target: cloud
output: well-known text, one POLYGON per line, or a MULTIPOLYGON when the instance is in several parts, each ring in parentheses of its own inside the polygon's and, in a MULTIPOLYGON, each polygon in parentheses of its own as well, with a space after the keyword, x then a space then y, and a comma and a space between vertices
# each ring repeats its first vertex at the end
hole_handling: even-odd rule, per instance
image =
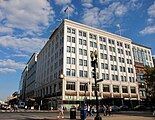
POLYGON ((18 57, 30 57, 28 55, 24 54, 14 54, 11 56, 18 57))
POLYGON ((128 10, 126 6, 125 6, 119 2, 115 2, 111 4, 106 8, 102 9, 101 9, 97 7, 89 8, 85 8, 84 10, 84 14, 82 18, 82 22, 85 24, 95 27, 100 27, 108 24, 112 24, 116 18, 117 17, 121 17, 125 15, 125 12, 126 14, 128 10))
POLYGON ((81 1, 83 6, 87 8, 93 7, 92 0, 83 0, 81 1))
POLYGON ((16 69, 23 69, 26 65, 22 63, 18 62, 14 62, 16 61, 9 59, 5 60, 1 60, 0 58, 0 66, 4 68, 4 67, 16 69))
POLYGON ((23 33, 25 33, 29 34, 29 31, 31 31, 31 35, 37 34, 39 34, 43 32, 43 30, 47 28, 48 25, 49 27, 50 21, 53 21, 54 13, 53 9, 52 8, 47 0, 12 0, 1 0, 0 5, 0 25, 4 27, 9 28, 7 27, 14 29, 14 33, 16 29, 17 30, 22 30, 23 33))
POLYGON ((45 43, 45 39, 41 38, 31 38, 23 37, 25 38, 20 38, 9 36, 4 36, 0 37, 0 46, 12 48, 15 50, 19 51, 23 51, 28 53, 32 53, 40 51, 40 50, 43 46, 45 43))
POLYGON ((13 29, 8 27, 0 26, 0 35, 2 35, 6 33, 8 34, 12 34, 13 33, 13 29))
POLYGON ((144 35, 148 34, 152 34, 155 33, 155 26, 149 26, 147 27, 143 30, 139 32, 140 34, 144 35))
POLYGON ((147 19, 147 22, 149 26, 147 26, 142 30, 139 32, 141 35, 154 34, 155 32, 155 26, 154 22, 155 18, 155 2, 148 8, 147 12, 149 16, 147 19))
POLYGON ((55 4, 62 6, 69 4, 71 4, 71 0, 54 0, 55 2, 55 4))
POLYGON ((155 17, 155 3, 154 1, 153 5, 151 5, 148 9, 148 15, 150 15, 150 17, 155 17))
POLYGON ((16 70, 15 69, 5 68, 0 68, 0 73, 5 73, 12 72, 16 72, 16 70))

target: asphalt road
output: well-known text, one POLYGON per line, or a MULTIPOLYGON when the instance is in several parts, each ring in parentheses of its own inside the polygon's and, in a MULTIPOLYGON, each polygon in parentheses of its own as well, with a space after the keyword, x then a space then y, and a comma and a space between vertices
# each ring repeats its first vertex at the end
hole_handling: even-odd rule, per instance
MULTIPOLYGON (((42 110, 41 112, 37 111, 33 112, 35 111, 28 111, 24 112, 0 112, 0 120, 58 120, 57 115, 58 117, 58 112, 56 111, 49 112, 45 111, 43 112, 42 110)), ((150 112, 142 112, 128 111, 124 112, 126 111, 122 112, 120 112, 113 114, 111 115, 113 116, 103 116, 102 112, 100 115, 102 116, 102 120, 155 120, 155 116, 154 118, 150 112)), ((70 114, 69 112, 65 112, 65 118, 62 120, 69 120, 70 118, 70 114)), ((80 113, 78 112, 77 111, 76 116, 77 120, 80 120, 80 113)), ((88 115, 87 120, 94 120, 95 113, 93 117, 89 117, 88 115)))

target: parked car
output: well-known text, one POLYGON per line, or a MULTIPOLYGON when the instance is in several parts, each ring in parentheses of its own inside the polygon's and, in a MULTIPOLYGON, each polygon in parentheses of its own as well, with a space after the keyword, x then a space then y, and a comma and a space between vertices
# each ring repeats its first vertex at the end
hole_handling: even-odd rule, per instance
POLYGON ((146 107, 143 105, 138 105, 134 107, 134 110, 138 111, 142 111, 146 110, 146 107))
POLYGON ((115 106, 111 106, 112 108, 112 112, 116 112, 120 111, 120 107, 113 105, 115 106))
POLYGON ((121 105, 123 106, 120 106, 120 110, 125 111, 129 110, 129 107, 125 105, 121 105))
POLYGON ((10 110, 10 106, 6 104, 2 104, 1 107, 2 110, 10 110))

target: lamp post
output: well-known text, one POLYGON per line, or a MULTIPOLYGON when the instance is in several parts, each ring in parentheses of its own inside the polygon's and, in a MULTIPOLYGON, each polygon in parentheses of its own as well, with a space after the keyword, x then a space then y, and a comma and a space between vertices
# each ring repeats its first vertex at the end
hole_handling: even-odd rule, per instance
POLYGON ((97 82, 96 73, 97 59, 97 54, 98 54, 96 50, 93 52, 92 52, 90 56, 92 61, 91 62, 94 68, 93 71, 94 71, 93 76, 93 77, 95 80, 95 91, 96 101, 96 105, 97 113, 95 118, 93 119, 96 120, 102 120, 102 119, 99 114, 99 104, 97 92, 97 82))

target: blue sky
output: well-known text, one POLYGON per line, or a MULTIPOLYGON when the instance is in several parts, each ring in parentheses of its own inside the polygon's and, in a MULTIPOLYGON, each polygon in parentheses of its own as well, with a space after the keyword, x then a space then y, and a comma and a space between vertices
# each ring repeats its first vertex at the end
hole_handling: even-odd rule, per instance
POLYGON ((54 28, 60 24, 61 19, 67 18, 67 15, 64 11, 67 6, 69 6, 67 11, 69 14, 69 19, 75 21, 94 27, 108 31, 119 35, 121 30, 121 35, 130 38, 132 41, 152 48, 152 52, 155 56, 155 0, 0 0, 0 100, 6 100, 9 95, 18 90, 19 86, 19 82, 21 78, 21 74, 27 62, 31 56, 33 52, 38 52, 43 46, 54 28))

